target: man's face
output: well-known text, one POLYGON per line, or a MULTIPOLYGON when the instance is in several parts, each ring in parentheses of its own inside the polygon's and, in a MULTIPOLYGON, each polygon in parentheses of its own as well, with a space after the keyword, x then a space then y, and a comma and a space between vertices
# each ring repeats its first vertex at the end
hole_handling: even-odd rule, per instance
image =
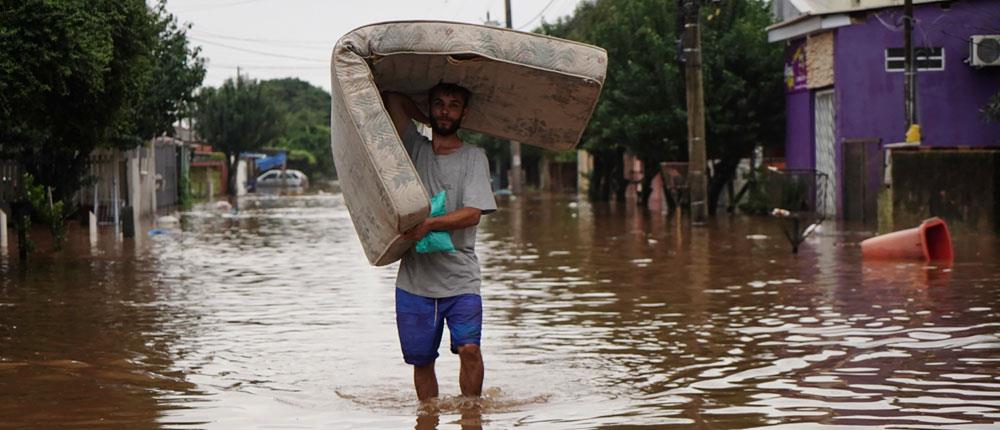
POLYGON ((432 94, 430 102, 430 115, 431 125, 434 132, 439 135, 446 136, 452 135, 458 131, 465 113, 465 108, 464 101, 461 95, 442 92, 432 94))

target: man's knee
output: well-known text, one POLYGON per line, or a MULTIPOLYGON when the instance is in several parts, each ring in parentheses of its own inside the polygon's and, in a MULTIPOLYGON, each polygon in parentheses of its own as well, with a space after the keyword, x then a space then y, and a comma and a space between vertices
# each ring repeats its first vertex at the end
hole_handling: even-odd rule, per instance
POLYGON ((458 347, 458 353, 461 360, 466 361, 470 360, 475 361, 481 360, 480 346, 476 344, 469 344, 458 347))

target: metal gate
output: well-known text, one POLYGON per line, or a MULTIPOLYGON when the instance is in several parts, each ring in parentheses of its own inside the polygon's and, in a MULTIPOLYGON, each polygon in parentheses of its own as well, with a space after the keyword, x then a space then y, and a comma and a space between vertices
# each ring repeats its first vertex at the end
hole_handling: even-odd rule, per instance
POLYGON ((876 225, 877 199, 880 182, 881 164, 883 157, 880 147, 881 141, 877 138, 866 139, 844 139, 841 143, 844 174, 842 186, 842 210, 843 218, 848 221, 858 221, 870 226, 876 225))
POLYGON ((155 156, 156 164, 156 198, 157 208, 173 207, 177 205, 178 199, 178 182, 179 177, 178 166, 178 146, 172 144, 157 143, 155 156))
POLYGON ((816 92, 815 97, 815 139, 816 171, 828 177, 824 201, 818 202, 817 207, 821 214, 830 217, 837 214, 836 199, 838 191, 837 186, 839 176, 836 169, 835 136, 835 123, 834 94, 833 90, 816 92))

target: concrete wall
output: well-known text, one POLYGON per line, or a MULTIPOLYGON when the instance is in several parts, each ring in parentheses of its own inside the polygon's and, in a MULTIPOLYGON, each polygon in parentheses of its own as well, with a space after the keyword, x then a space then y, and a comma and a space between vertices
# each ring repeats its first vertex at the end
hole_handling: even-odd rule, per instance
POLYGON ((987 233, 1000 234, 1000 150, 964 150, 901 151, 896 149, 892 155, 892 208, 893 228, 898 229, 916 226, 924 219, 934 216, 944 219, 951 229, 959 234, 982 234, 987 233))

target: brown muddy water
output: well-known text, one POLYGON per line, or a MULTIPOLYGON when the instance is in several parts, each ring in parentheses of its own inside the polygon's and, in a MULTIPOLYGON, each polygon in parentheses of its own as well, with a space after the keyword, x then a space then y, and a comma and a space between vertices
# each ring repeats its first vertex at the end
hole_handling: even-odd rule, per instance
POLYGON ((142 237, 138 245, 103 234, 95 248, 77 231, 62 254, 39 252, 25 270, 13 255, 0 256, 0 428, 255 429, 441 429, 734 428, 767 427, 803 429, 880 428, 998 428, 1000 415, 1000 243, 991 238, 957 237, 957 260, 951 268, 908 263, 863 263, 857 243, 871 233, 827 225, 793 257, 774 220, 724 216, 706 227, 690 229, 681 219, 542 195, 502 201, 501 210, 482 221, 479 252, 484 268, 486 398, 477 404, 458 397, 458 360, 443 346, 437 368, 443 397, 435 409, 419 409, 412 387, 410 368, 402 362, 394 325, 393 284, 395 266, 376 268, 367 265, 340 195, 245 198, 238 216, 201 209, 180 215, 181 224, 160 226, 166 234, 142 237))

